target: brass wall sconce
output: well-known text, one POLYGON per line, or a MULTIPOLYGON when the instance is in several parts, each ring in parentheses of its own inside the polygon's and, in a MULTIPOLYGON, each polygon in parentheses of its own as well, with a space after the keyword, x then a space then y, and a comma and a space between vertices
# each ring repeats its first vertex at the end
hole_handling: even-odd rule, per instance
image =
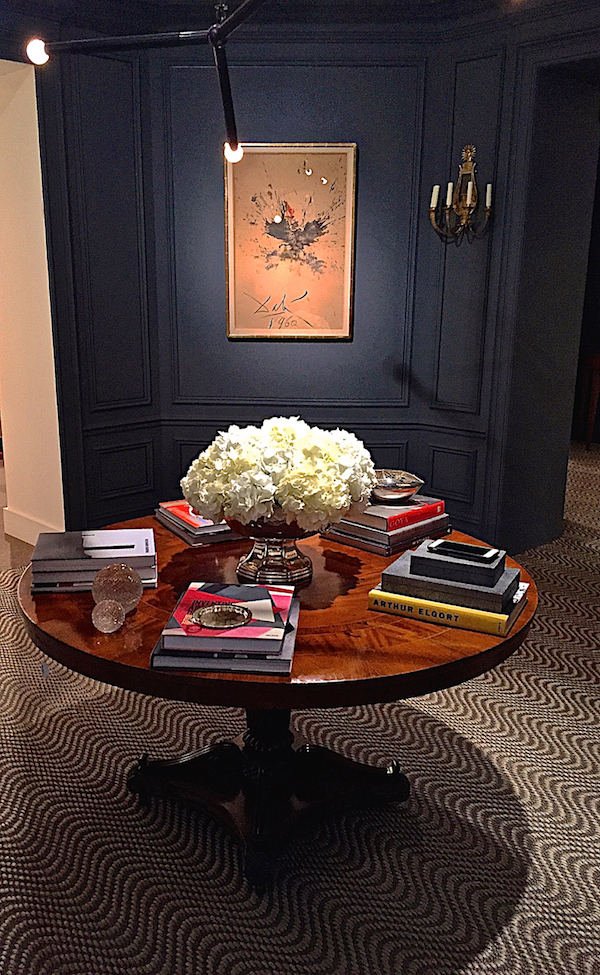
POLYGON ((208 30, 171 32, 145 35, 106 37, 68 41, 46 42, 38 38, 31 40, 26 49, 28 59, 38 66, 45 64, 53 53, 91 53, 108 50, 117 51, 195 44, 208 41, 212 49, 219 81, 225 121, 226 138, 224 152, 229 161, 235 162, 242 158, 243 150, 238 141, 234 110, 225 49, 225 43, 230 34, 254 12, 266 0, 243 0, 239 7, 229 16, 227 4, 220 2, 215 5, 216 21, 208 30))
POLYGON ((439 222, 437 213, 440 189, 439 183, 433 186, 429 210, 431 224, 438 235, 446 244, 453 242, 458 246, 465 238, 470 242, 483 236, 489 228, 492 206, 492 183, 486 184, 485 213, 483 220, 475 226, 473 219, 478 203, 478 193, 476 180, 475 145, 466 145, 462 152, 462 159, 456 184, 448 182, 445 205, 439 222))

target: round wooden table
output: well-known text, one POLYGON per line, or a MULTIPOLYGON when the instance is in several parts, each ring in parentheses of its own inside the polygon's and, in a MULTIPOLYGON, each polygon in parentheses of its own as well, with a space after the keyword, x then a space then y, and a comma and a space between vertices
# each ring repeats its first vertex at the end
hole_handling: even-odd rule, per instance
MULTIPOLYGON (((30 637, 49 656, 77 672, 120 687, 175 700, 246 708, 247 726, 242 743, 227 742, 171 760, 150 761, 144 755, 129 778, 129 787, 145 801, 153 794, 192 796, 219 814, 246 840, 246 870, 259 883, 275 843, 299 814, 316 803, 370 793, 383 799, 404 800, 408 795, 408 781, 392 757, 386 768, 367 767, 302 741, 290 731, 290 709, 350 706, 396 700, 452 686, 484 673, 510 655, 524 640, 537 604, 536 584, 521 567, 521 579, 529 584, 526 605, 506 639, 367 609, 367 593, 380 584, 382 571, 395 557, 385 558, 316 537, 302 541, 299 546, 312 557, 314 572, 311 584, 298 591, 301 608, 291 677, 152 670, 149 666, 150 654, 178 598, 191 581, 235 582, 238 557, 249 548, 247 539, 192 548, 150 516, 110 527, 153 527, 155 534, 159 571, 159 588, 146 590, 139 604, 116 634, 101 634, 91 623, 92 593, 31 594, 31 568, 25 570, 19 584, 19 603, 30 637)), ((451 537, 476 543, 476 539, 455 532, 451 537)))

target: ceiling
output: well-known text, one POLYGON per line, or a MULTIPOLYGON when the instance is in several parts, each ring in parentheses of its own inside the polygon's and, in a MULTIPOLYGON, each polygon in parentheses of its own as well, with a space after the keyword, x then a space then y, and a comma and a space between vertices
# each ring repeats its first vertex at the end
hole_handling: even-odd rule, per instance
MULTIPOLYGON (((214 0, 0 0, 0 7, 10 11, 11 15, 46 24, 51 21, 63 30, 91 30, 101 33, 148 33, 171 30, 204 29, 216 21, 214 0)), ((452 22, 466 17, 490 14, 499 9, 505 11, 535 8, 557 0, 265 0, 264 4, 249 17, 248 23, 277 24, 353 24, 376 23, 411 24, 452 22)), ((240 5, 241 0, 233 0, 229 5, 230 14, 240 5)))

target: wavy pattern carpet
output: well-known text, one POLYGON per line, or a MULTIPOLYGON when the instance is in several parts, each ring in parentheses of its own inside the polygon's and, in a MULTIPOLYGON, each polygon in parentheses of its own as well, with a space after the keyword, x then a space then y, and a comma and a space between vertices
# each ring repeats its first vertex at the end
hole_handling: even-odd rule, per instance
POLYGON ((242 712, 170 703, 119 690, 78 676, 44 657, 25 636, 15 607, 15 570, 0 575, 0 974, 16 975, 380 975, 597 975, 600 971, 599 889, 600 885, 600 620, 600 452, 580 453, 571 460, 564 535, 555 542, 520 556, 541 589, 540 609, 529 638, 517 654, 485 676, 454 689, 410 701, 363 708, 295 713, 293 718, 306 737, 378 764, 398 756, 412 781, 408 804, 344 811, 306 829, 286 848, 270 888, 260 895, 247 886, 236 841, 202 814, 161 801, 144 810, 125 789, 126 774, 144 749, 156 757, 198 746, 242 730, 242 712))

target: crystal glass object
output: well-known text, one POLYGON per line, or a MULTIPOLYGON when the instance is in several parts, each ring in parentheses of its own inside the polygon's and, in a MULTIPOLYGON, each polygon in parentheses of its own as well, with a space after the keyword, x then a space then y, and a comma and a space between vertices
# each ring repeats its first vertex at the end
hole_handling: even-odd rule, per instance
POLYGON ((313 568, 310 558, 297 549, 296 540, 314 535, 315 531, 306 531, 300 528, 296 522, 288 523, 283 520, 265 518, 245 524, 233 519, 225 519, 231 528, 238 534, 252 539, 254 543, 251 552, 240 559, 237 568, 238 579, 259 584, 279 584, 296 585, 308 583, 312 577, 313 568))
POLYGON ((98 570, 92 585, 92 596, 96 603, 108 600, 114 600, 122 606, 126 614, 132 611, 137 605, 143 593, 143 586, 140 574, 125 564, 117 563, 98 570))
POLYGON ((104 599, 97 602, 92 612, 92 621, 95 628, 101 632, 106 633, 112 633, 119 629, 123 624, 125 620, 125 611, 122 605, 114 599, 104 599))

